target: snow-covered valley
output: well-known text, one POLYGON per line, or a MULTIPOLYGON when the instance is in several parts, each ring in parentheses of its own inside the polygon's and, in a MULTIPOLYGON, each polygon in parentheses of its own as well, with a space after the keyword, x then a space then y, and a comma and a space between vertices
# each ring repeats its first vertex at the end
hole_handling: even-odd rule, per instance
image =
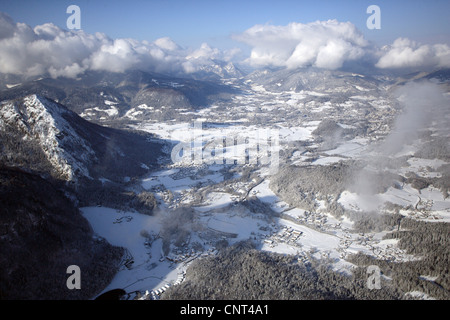
MULTIPOLYGON (((171 141, 173 148, 183 144, 185 153, 182 161, 173 161, 165 169, 150 173, 143 179, 129 186, 130 190, 144 190, 154 193, 159 203, 158 209, 152 217, 135 211, 123 211, 102 207, 86 207, 81 210, 98 236, 113 244, 128 249, 122 267, 105 291, 120 288, 132 293, 128 298, 135 298, 137 293, 143 299, 157 299, 169 287, 180 284, 190 263, 205 256, 217 254, 221 242, 230 245, 250 238, 260 250, 292 256, 303 262, 310 257, 331 261, 334 270, 350 275, 355 265, 346 259, 351 255, 360 252, 376 258, 393 262, 417 260, 421 258, 410 254, 398 247, 398 240, 383 238, 386 234, 401 229, 401 224, 388 230, 359 231, 354 229, 354 221, 345 215, 339 216, 330 208, 328 200, 314 199, 314 209, 290 204, 271 189, 270 181, 280 168, 287 167, 335 166, 338 162, 367 161, 378 155, 376 147, 387 137, 396 114, 389 106, 397 102, 386 100, 387 92, 365 100, 352 95, 342 103, 316 102, 315 98, 342 93, 339 88, 335 92, 289 91, 268 91, 262 86, 251 85, 239 88, 245 93, 235 96, 230 104, 213 105, 194 113, 192 123, 143 121, 130 127, 155 134, 162 139, 171 141), (187 208, 191 209, 189 221, 183 226, 175 224, 170 237, 163 231, 169 227, 168 220, 176 219, 170 213, 187 208), (334 120, 340 131, 329 141, 327 135, 317 139, 319 126, 324 118, 334 120), (269 143, 271 152, 262 163, 260 146, 269 143), (362 105, 371 107, 364 117, 357 114, 362 105), (258 149, 253 163, 248 153, 258 149), (257 131, 270 134, 254 136, 257 131), (363 122, 365 131, 358 130, 363 122), (336 113, 337 106, 342 108, 340 113, 336 113), (211 156, 216 156, 214 162, 209 161, 211 156)), ((418 189, 403 180, 381 191, 368 194, 346 189, 334 196, 334 200, 346 210, 371 215, 395 212, 385 204, 395 205, 396 213, 415 219, 432 222, 450 222, 450 200, 443 191, 433 185, 418 189)), ((409 157, 407 162, 389 170, 399 174, 414 172, 424 177, 440 177, 439 168, 447 163, 443 160, 416 158, 417 144, 411 144, 391 155, 392 161, 405 154, 409 157)))

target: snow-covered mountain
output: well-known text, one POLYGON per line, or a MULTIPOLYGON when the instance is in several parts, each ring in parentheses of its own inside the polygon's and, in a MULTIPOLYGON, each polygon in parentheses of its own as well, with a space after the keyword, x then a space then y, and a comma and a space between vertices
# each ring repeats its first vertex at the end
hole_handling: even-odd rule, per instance
POLYGON ((89 143, 78 134, 76 129, 68 122, 74 119, 73 113, 57 104, 41 96, 35 95, 25 96, 21 101, 12 101, 2 104, 0 111, 0 125, 2 130, 6 130, 7 127, 15 127, 22 135, 21 139, 34 141, 40 145, 47 159, 65 180, 75 180, 79 175, 89 177, 89 172, 87 165, 95 160, 95 153, 89 143))
POLYGON ((268 69, 262 70, 258 70, 250 74, 246 77, 247 81, 262 85, 268 90, 277 92, 290 91, 314 90, 321 92, 327 92, 358 93, 362 91, 367 91, 376 90, 380 82, 374 76, 350 72, 317 69, 313 68, 287 69, 286 68, 273 70, 268 69))
POLYGON ((6 164, 14 166, 29 166, 40 171, 49 171, 54 175, 68 181, 76 181, 80 178, 94 179, 102 176, 113 180, 120 178, 125 175, 132 176, 143 172, 143 165, 150 167, 155 165, 160 154, 161 144, 149 140, 150 136, 103 127, 86 121, 62 105, 40 95, 32 94, 16 100, 4 101, 0 106, 0 126, 2 134, 2 157, 6 164), (45 166, 40 166, 40 162, 45 162, 51 166, 51 170, 44 170, 45 166))
MULTIPOLYGON (((31 80, 6 77, 0 77, 0 95, 4 99, 16 99, 31 94, 38 94, 49 98, 62 104, 87 120, 103 123, 149 119, 160 120, 168 120, 181 111, 194 111, 204 107, 215 101, 228 98, 236 89, 222 83, 216 76, 214 80, 205 80, 197 79, 152 73, 136 70, 122 73, 88 71, 76 79, 62 77, 57 79, 46 77, 31 80), (148 106, 147 110, 138 110, 138 106, 148 106)), ((232 66, 224 66, 225 69, 234 70, 232 66)))

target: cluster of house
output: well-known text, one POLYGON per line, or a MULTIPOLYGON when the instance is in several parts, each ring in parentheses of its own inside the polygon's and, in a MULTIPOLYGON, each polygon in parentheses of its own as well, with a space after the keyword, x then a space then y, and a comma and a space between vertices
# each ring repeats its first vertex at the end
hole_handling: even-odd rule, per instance
POLYGON ((339 246, 337 250, 340 254, 340 259, 345 259, 347 253, 347 249, 351 246, 361 246, 365 247, 372 252, 374 256, 378 259, 387 260, 399 260, 406 259, 407 255, 395 244, 379 245, 380 240, 374 238, 374 234, 359 234, 359 236, 354 237, 350 234, 346 232, 343 237, 340 241, 339 246))
POLYGON ((395 261, 398 260, 402 261, 407 259, 408 255, 402 250, 395 245, 393 244, 388 244, 385 248, 380 247, 376 247, 372 246, 370 247, 374 255, 379 259, 395 261))
POLYGON ((189 258, 197 256, 199 254, 193 249, 189 250, 185 248, 185 250, 177 249, 174 250, 166 256, 161 258, 162 262, 165 259, 169 261, 175 263, 179 263, 184 262, 189 258))
POLYGON ((297 241, 299 237, 304 233, 291 227, 283 226, 281 234, 280 232, 273 234, 264 240, 264 243, 268 244, 272 249, 277 243, 286 243, 292 245, 297 245, 297 241))
POLYGON ((163 293, 173 285, 177 285, 181 283, 184 279, 185 277, 185 273, 184 271, 180 273, 179 273, 176 280, 172 285, 170 284, 166 284, 163 286, 157 289, 155 289, 151 291, 146 290, 144 295, 142 295, 136 300, 157 300, 159 299, 161 294, 163 293))
POLYGON ((320 213, 316 212, 317 213, 313 213, 306 211, 304 217, 300 217, 296 219, 298 219, 300 223, 305 224, 315 225, 317 227, 321 228, 327 222, 327 218, 325 214, 320 213))

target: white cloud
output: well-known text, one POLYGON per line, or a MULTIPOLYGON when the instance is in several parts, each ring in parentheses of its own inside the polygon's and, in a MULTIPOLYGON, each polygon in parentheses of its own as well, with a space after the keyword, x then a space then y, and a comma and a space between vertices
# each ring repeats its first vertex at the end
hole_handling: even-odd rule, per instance
POLYGON ((220 52, 221 51, 216 48, 211 48, 207 43, 203 43, 200 48, 195 50, 190 54, 187 57, 188 61, 190 59, 214 59, 218 58, 221 54, 220 52))
POLYGON ((91 54, 109 40, 106 36, 101 34, 91 35, 85 33, 81 31, 77 32, 71 32, 65 31, 52 24, 45 24, 37 26, 33 29, 25 24, 19 23, 15 23, 7 16, 3 14, 0 17, 0 25, 5 26, 9 30, 13 30, 5 35, 0 40, 0 71, 6 73, 19 74, 31 76, 39 75, 48 72, 53 76, 62 75, 75 76, 78 72, 82 72, 87 69, 89 65, 88 61, 91 54))
POLYGON ((223 61, 228 62, 232 60, 236 55, 240 53, 240 49, 235 48, 233 49, 223 51, 216 48, 210 47, 207 43, 203 43, 200 47, 192 52, 186 56, 186 61, 182 64, 183 68, 186 73, 191 73, 199 71, 201 67, 213 66, 215 63, 215 61, 223 61))
POLYGON ((162 49, 170 51, 180 50, 181 48, 173 41, 168 37, 164 37, 156 40, 155 40, 154 44, 162 49))
MULTIPOLYGON (((76 77, 87 70, 98 70, 122 72, 133 68, 157 72, 190 73, 214 66, 217 60, 229 62, 241 53, 240 49, 220 50, 205 43, 195 49, 182 48, 168 37, 159 38, 152 42, 132 39, 112 39, 102 33, 89 34, 82 31, 66 31, 51 23, 42 24, 33 28, 23 23, 16 23, 6 14, 0 12, 0 72, 28 76, 48 74, 55 78, 62 76, 76 77)), ((328 69, 338 69, 349 61, 372 58, 374 49, 352 23, 330 20, 307 23, 291 23, 285 26, 265 25, 256 25, 233 38, 252 47, 250 56, 244 61, 254 66, 275 66, 293 68, 313 66, 328 69)), ((382 50, 378 49, 375 66, 379 68, 411 68, 450 67, 450 48, 447 44, 419 45, 408 39, 399 38, 388 49, 382 50)))
POLYGON ((211 65, 213 59, 226 59, 230 53, 223 52, 204 44, 197 50, 183 49, 170 39, 166 37, 158 39, 153 42, 130 39, 112 39, 102 33, 88 34, 82 31, 66 31, 50 23, 43 24, 32 28, 22 23, 16 23, 6 14, 0 12, 0 72, 29 76, 34 76, 48 73, 55 78, 61 76, 76 77, 87 70, 102 70, 116 72, 122 72, 134 68, 150 71, 163 72, 196 72, 201 64, 211 65))
POLYGON ((133 43, 125 39, 117 39, 103 45, 90 56, 88 60, 89 67, 94 70, 105 70, 115 72, 123 72, 132 67, 139 64, 141 57, 136 46, 136 43, 133 43))
POLYGON ((290 68, 313 66, 330 69, 336 69, 341 67, 345 61, 359 59, 365 54, 364 48, 368 46, 368 42, 352 23, 348 22, 339 22, 336 20, 329 20, 327 21, 318 21, 306 24, 298 23, 291 23, 286 26, 262 25, 257 25, 247 30, 241 34, 235 36, 236 40, 246 43, 252 47, 251 55, 247 60, 250 64, 258 66, 282 66, 290 68))
POLYGON ((391 46, 385 48, 384 52, 382 52, 382 56, 376 64, 376 67, 381 68, 414 68, 419 69, 441 67, 450 67, 450 48, 447 44, 421 45, 406 38, 397 38, 391 46))

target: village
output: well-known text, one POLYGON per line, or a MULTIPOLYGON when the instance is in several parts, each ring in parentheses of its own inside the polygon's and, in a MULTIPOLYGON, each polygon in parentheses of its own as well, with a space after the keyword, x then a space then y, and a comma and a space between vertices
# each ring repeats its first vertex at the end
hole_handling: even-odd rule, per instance
POLYGON ((279 243, 285 243, 290 245, 296 247, 298 246, 300 249, 300 244, 299 239, 303 232, 296 230, 291 227, 283 226, 280 230, 273 233, 266 238, 264 239, 264 243, 268 244, 271 248, 273 248, 279 243))
MULTIPOLYGON (((398 247, 397 240, 383 238, 387 232, 371 232, 361 233, 354 229, 353 221, 345 215, 337 217, 330 212, 329 198, 316 198, 314 203, 308 207, 295 206, 273 192, 270 186, 271 175, 267 175, 268 168, 253 167, 246 164, 241 166, 209 164, 171 164, 165 170, 154 172, 139 182, 136 189, 152 192, 158 202, 158 214, 138 217, 153 222, 144 224, 153 230, 144 240, 146 255, 126 255, 124 275, 127 271, 141 270, 142 274, 149 274, 150 269, 154 280, 149 278, 129 285, 133 292, 139 292, 135 299, 158 299, 172 286, 181 284, 185 279, 185 270, 190 263, 197 259, 220 253, 221 246, 230 246, 240 241, 251 239, 260 250, 291 256, 301 264, 307 264, 312 257, 329 259, 337 269, 351 271, 352 265, 349 258, 359 252, 387 261, 407 261, 413 259, 398 247), (181 231, 189 233, 187 239, 174 246, 175 236, 171 241, 170 250, 162 250, 162 218, 164 213, 184 208, 190 208, 191 219, 188 223, 194 227, 181 231)), ((424 196, 416 203, 415 210, 410 210, 417 215, 434 211, 432 198, 424 196)), ((125 213, 118 216, 112 223, 116 227, 137 222, 137 213, 125 213)), ((355 195, 348 192, 339 198, 346 209, 356 211, 357 207, 353 208, 355 195)), ((135 228, 138 234, 143 228, 141 224, 135 228)), ((393 189, 391 198, 401 191, 393 189)), ((104 210, 104 208, 94 208, 87 211, 104 210)), ((124 277, 117 280, 127 284, 124 277)), ((215 129, 207 128, 204 132, 215 129)), ((140 253, 137 247, 134 252, 140 253)))
POLYGON ((139 291, 136 292, 136 297, 135 295, 134 300, 159 300, 161 295, 168 289, 173 285, 177 285, 181 283, 184 280, 185 276, 185 272, 182 272, 178 274, 176 281, 172 284, 166 284, 157 289, 154 289, 150 291, 146 290, 144 294, 143 294, 139 291))

